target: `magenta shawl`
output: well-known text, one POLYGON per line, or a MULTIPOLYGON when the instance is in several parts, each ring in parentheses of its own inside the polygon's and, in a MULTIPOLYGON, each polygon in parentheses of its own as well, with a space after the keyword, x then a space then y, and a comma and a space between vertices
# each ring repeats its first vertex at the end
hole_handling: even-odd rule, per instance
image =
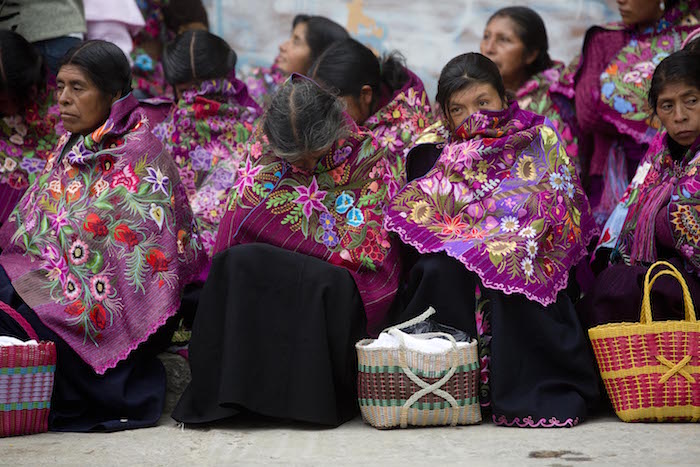
POLYGON ((47 326, 59 335, 88 364, 100 375, 115 366, 178 311, 182 289, 204 266, 206 260, 176 167, 171 157, 151 132, 151 123, 136 99, 130 94, 113 104, 109 118, 102 126, 86 137, 64 135, 47 163, 43 173, 23 197, 0 232, 0 241, 8 246, 3 250, 0 261, 17 292, 47 326))
POLYGON ((238 170, 238 178, 231 193, 229 209, 220 225, 215 252, 243 243, 262 242, 325 260, 332 264, 346 268, 352 274, 364 304, 369 333, 378 333, 398 288, 400 267, 396 243, 382 226, 384 213, 395 184, 388 159, 371 133, 360 129, 350 123, 352 130, 347 139, 338 141, 322 159, 312 173, 299 170, 276 156, 267 144, 265 137, 260 135, 251 140, 246 164, 238 170))
POLYGON ((519 293, 546 306, 555 301, 557 293, 566 286, 570 269, 585 255, 588 243, 597 232, 586 197, 583 192, 573 163, 566 153, 562 140, 548 119, 520 109, 513 102, 508 109, 496 112, 485 111, 471 115, 456 131, 452 141, 445 145, 433 169, 421 178, 410 182, 391 202, 385 224, 388 230, 398 233, 404 242, 415 247, 422 253, 444 252, 462 262, 467 269, 477 273, 486 287, 510 293, 519 293))

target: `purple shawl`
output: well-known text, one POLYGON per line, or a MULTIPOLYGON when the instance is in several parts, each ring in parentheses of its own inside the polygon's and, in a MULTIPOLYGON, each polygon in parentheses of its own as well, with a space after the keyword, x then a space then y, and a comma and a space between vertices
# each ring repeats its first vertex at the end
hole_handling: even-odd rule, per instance
POLYGON ((248 94, 245 84, 234 78, 204 82, 198 87, 185 92, 166 121, 155 127, 154 133, 163 143, 175 160, 193 212, 201 230, 200 237, 210 257, 212 252, 219 223, 226 210, 226 202, 240 164, 245 154, 245 144, 248 140, 255 122, 263 112, 248 94))
POLYGON ((253 68, 250 73, 243 78, 251 97, 257 102, 259 106, 264 107, 268 104, 280 84, 282 84, 288 77, 279 69, 274 64, 271 68, 261 67, 253 68))
POLYGON ((0 241, 7 245, 0 257, 0 263, 9 276, 16 291, 47 326, 55 332, 100 375, 114 367, 177 312, 183 286, 202 269, 206 260, 176 167, 171 157, 151 132, 149 120, 136 98, 130 94, 113 104, 109 118, 102 126, 86 137, 64 135, 37 181, 25 194, 0 232, 0 241))
POLYGON ((406 155, 417 139, 432 122, 433 118, 430 103, 421 80, 411 70, 406 69, 409 78, 402 88, 396 91, 379 102, 380 109, 366 120, 362 125, 372 132, 382 148, 386 150, 392 161, 392 170, 396 181, 402 187, 406 182, 406 155))
POLYGON ((659 220, 668 223, 673 237, 672 246, 679 252, 679 256, 691 264, 696 271, 700 274, 700 214, 697 208, 700 203, 700 175, 697 170, 700 165, 700 138, 691 146, 679 161, 674 161, 670 152, 667 132, 661 132, 653 141, 635 176, 620 202, 606 224, 597 248, 606 247, 616 250, 615 257, 619 256, 626 264, 652 263, 658 259, 656 241, 659 220))
POLYGON ((555 302, 557 293, 567 285, 569 271, 586 253, 586 246, 597 231, 587 200, 579 182, 574 165, 566 153, 562 140, 548 119, 520 109, 514 102, 507 110, 493 112, 485 111, 470 115, 458 129, 452 141, 444 146, 441 154, 433 169, 423 177, 409 183, 391 202, 385 223, 386 228, 399 234, 404 242, 417 248, 420 253, 444 252, 462 262, 466 268, 477 273, 486 287, 509 293, 521 293, 530 299, 545 305, 555 302))
MULTIPOLYGON (((0 225, 5 221, 26 190, 34 181, 41 172, 55 145, 58 138, 55 128, 59 120, 58 114, 53 107, 55 100, 55 85, 49 85, 45 93, 29 104, 23 114, 1 118, 0 123, 0 189, 0 225)), ((0 250, 4 246, 0 242, 0 250)))
POLYGON ((233 245, 256 242, 266 243, 321 259, 350 271, 363 301, 370 334, 379 332, 398 288, 400 266, 396 242, 382 226, 384 211, 396 185, 388 159, 371 132, 364 131, 350 123, 353 128, 348 139, 336 142, 311 173, 297 169, 275 155, 269 147, 263 134, 251 139, 249 152, 245 165, 240 167, 227 213, 220 224, 215 251, 221 251, 233 245))

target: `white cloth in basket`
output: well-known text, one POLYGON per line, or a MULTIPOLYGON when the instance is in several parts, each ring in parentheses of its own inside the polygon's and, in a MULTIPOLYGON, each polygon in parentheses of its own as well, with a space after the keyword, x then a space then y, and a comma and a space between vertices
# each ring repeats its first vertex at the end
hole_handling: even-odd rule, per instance
POLYGON ((14 337, 8 336, 0 336, 0 347, 7 346, 21 346, 34 345, 38 345, 37 341, 33 340, 23 341, 14 337))
MULTIPOLYGON (((394 330, 393 332, 400 334, 407 349, 430 354, 436 354, 443 353, 450 350, 453 345, 449 340, 442 338, 436 337, 428 339, 423 339, 417 338, 410 334, 407 334, 399 330, 394 330)), ((376 340, 365 347, 369 349, 396 349, 400 348, 400 339, 394 335, 387 332, 382 332, 376 340)), ((467 346, 468 342, 457 342, 457 346, 467 346)))

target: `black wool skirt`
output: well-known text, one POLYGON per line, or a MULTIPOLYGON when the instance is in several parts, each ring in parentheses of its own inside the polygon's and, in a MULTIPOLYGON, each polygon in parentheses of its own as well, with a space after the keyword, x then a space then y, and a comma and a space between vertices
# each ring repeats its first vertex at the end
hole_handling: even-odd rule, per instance
POLYGON ((358 413, 356 380, 357 360, 354 344, 365 335, 366 322, 363 305, 352 277, 348 271, 316 258, 264 244, 236 245, 215 256, 208 279, 203 288, 193 327, 189 351, 192 380, 173 413, 173 418, 184 423, 206 423, 231 417, 240 412, 250 412, 276 418, 336 426, 352 418, 358 413))

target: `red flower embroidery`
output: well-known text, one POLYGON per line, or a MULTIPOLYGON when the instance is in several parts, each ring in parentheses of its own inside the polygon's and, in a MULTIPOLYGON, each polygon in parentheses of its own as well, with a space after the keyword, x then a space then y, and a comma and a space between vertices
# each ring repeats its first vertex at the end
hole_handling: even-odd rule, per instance
POLYGON ((100 304, 96 304, 90 311, 89 316, 90 320, 97 329, 101 330, 105 328, 107 319, 106 314, 105 308, 100 304))
POLYGON ((159 272, 166 272, 168 269, 168 265, 170 261, 166 258, 164 253, 160 250, 156 249, 150 249, 146 256, 146 260, 152 269, 152 273, 155 274, 159 272))
POLYGON ((69 314, 75 316, 80 315, 84 312, 85 308, 84 304, 80 300, 76 300, 78 301, 72 303, 67 306, 66 307, 64 311, 69 314))
POLYGON ((94 238, 106 236, 109 232, 107 227, 104 221, 98 217, 95 213, 91 213, 87 215, 86 220, 83 226, 84 230, 94 234, 94 238))
POLYGON ((114 232, 114 236, 115 240, 124 243, 131 249, 140 242, 139 241, 136 235, 126 224, 120 224, 115 227, 114 232))
POLYGON ((115 161, 114 157, 110 155, 107 155, 100 160, 100 167, 102 172, 107 173, 111 171, 113 169, 115 161))
POLYGON ((111 187, 114 188, 120 185, 126 187, 128 191, 133 192, 137 192, 137 186, 140 180, 138 176, 134 173, 133 168, 128 164, 121 172, 116 173, 112 179, 111 187))
POLYGON ((218 112, 221 105, 220 103, 200 97, 196 97, 193 106, 192 105, 195 115, 195 119, 203 119, 207 117, 217 115, 218 112))

